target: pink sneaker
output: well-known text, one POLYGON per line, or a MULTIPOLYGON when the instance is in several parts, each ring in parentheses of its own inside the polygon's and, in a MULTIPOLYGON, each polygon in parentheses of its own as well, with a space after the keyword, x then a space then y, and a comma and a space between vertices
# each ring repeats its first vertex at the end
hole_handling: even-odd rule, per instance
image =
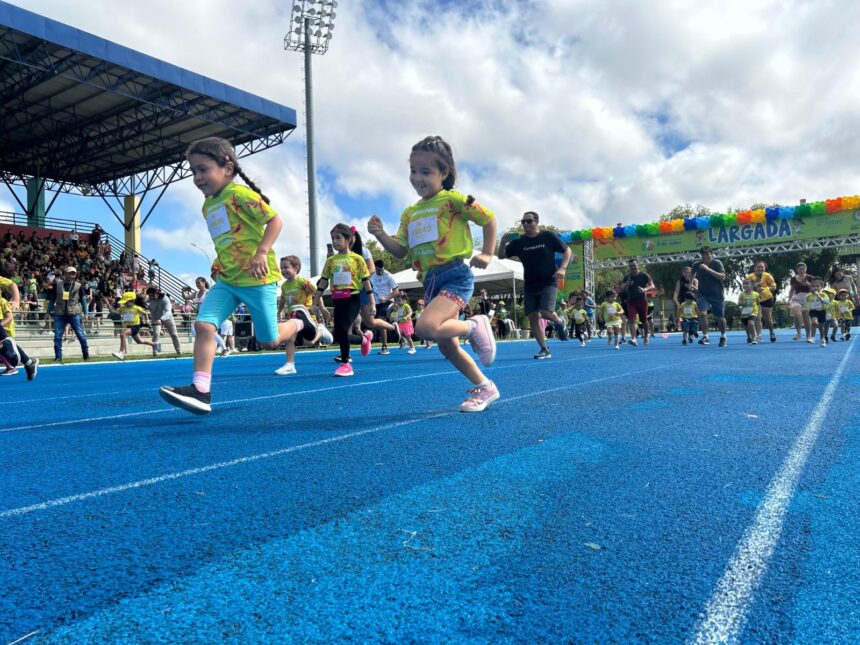
POLYGON ((362 336, 361 347, 360 351, 362 356, 366 356, 370 353, 371 347, 371 343, 373 336, 372 332, 368 330, 369 331, 364 332, 362 336))
POLYGON ((496 354, 496 342, 492 330, 489 318, 485 315, 477 315, 468 319, 475 322, 475 327, 467 337, 475 353, 483 366, 490 366, 494 362, 496 354))
POLYGON ((477 386, 468 390, 469 396, 460 406, 460 412, 481 412, 492 403, 500 398, 498 390, 494 383, 491 381, 483 386, 477 386))
POLYGON ((354 371, 350 363, 342 363, 335 372, 335 377, 349 377, 354 375, 354 371))

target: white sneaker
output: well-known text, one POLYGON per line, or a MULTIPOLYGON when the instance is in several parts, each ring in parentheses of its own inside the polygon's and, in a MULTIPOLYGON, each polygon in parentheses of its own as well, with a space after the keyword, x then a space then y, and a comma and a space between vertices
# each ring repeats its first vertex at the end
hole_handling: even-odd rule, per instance
POLYGON ((226 349, 222 354, 222 357, 227 357, 234 353, 234 350, 230 349, 226 349))
POLYGON ((285 363, 283 366, 275 370, 274 369, 274 374, 279 375, 285 375, 296 374, 297 372, 296 368, 294 363, 285 363))
POLYGON ((334 340, 331 332, 326 326, 322 324, 318 324, 317 328, 320 334, 320 343, 324 345, 328 345, 333 344, 334 340))
POLYGON ((411 355, 416 353, 416 349, 413 347, 406 352, 411 355))
POLYGON ((119 360, 125 361, 125 354, 120 352, 113 352, 112 355, 113 356, 119 360))

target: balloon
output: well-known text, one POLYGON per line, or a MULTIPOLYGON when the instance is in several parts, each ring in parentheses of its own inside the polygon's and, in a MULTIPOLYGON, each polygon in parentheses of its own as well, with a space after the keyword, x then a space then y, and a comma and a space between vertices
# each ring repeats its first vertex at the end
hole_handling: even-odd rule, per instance
POLYGON ((684 230, 695 230, 697 227, 696 222, 696 218, 692 217, 688 217, 683 220, 683 224, 684 230))
POLYGON ((626 237, 632 237, 637 235, 638 231, 638 226, 633 225, 629 225, 625 227, 624 228, 626 237))
POLYGON ((780 207, 770 207, 765 210, 765 217, 766 221, 773 221, 779 218, 780 207))
POLYGON ((836 198, 834 199, 830 199, 825 201, 825 209, 827 213, 834 213, 838 212, 842 210, 842 198, 836 198))
POLYGON ((751 223, 756 224, 760 224, 765 222, 766 214, 764 209, 758 209, 751 212, 751 223))
POLYGON ((711 218, 707 216, 696 217, 696 228, 699 230, 705 230, 711 226, 711 218))
POLYGON ((710 217, 710 227, 720 227, 724 225, 725 214, 712 214, 710 217))
POLYGON ((747 225, 751 224, 752 211, 742 211, 736 214, 737 222, 738 225, 747 225))
POLYGON ((671 228, 672 232, 680 232, 684 230, 684 220, 681 219, 671 220, 671 228))
POLYGON ((651 235, 651 233, 648 225, 642 224, 635 226, 636 234, 643 237, 651 235))
POLYGON ((665 221, 661 221, 659 224, 659 230, 660 234, 668 234, 672 232, 672 226, 670 222, 665 221))
POLYGON ((579 232, 582 240, 589 240, 593 238, 592 231, 591 229, 585 229, 579 232))
POLYGON ((778 208, 779 212, 779 218, 785 220, 789 220, 795 217, 795 206, 782 206, 778 208))
POLYGON ((660 223, 652 223, 647 226, 649 235, 654 236, 658 235, 661 231, 660 223))
POLYGON ((727 213, 724 218, 724 226, 733 226, 738 224, 738 214, 734 213, 727 213))
POLYGON ((808 204, 799 204, 795 209, 795 217, 800 219, 811 216, 811 206, 808 204))
POLYGON ((810 207, 812 216, 819 216, 825 214, 826 210, 825 203, 821 201, 813 202, 810 207))
POLYGON ((622 238, 626 236, 626 231, 624 227, 622 226, 618 226, 614 228, 613 227, 612 233, 614 238, 622 238))
POLYGON ((855 196, 843 197, 843 207, 847 210, 855 210, 860 208, 860 196, 854 195, 855 196))

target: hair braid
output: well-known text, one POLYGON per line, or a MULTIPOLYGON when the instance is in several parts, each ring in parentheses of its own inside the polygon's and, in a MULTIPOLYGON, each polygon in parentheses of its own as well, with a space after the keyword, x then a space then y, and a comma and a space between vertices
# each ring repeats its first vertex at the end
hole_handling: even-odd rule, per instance
POLYGON ((239 166, 238 164, 234 163, 234 165, 236 172, 250 188, 260 195, 266 204, 271 204, 269 199, 244 172, 239 166))

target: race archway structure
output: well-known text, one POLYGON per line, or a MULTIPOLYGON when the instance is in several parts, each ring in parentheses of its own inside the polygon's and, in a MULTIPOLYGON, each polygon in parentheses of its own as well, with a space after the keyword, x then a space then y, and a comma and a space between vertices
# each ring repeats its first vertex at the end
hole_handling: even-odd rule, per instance
POLYGON ((565 284, 567 290, 593 287, 594 271, 598 269, 624 267, 632 257, 649 264, 657 264, 696 260, 701 246, 709 246, 722 257, 741 257, 826 248, 843 249, 860 245, 860 196, 855 195, 790 206, 776 206, 771 208, 616 227, 600 227, 562 233, 562 238, 581 259, 575 264, 572 257, 565 284))

